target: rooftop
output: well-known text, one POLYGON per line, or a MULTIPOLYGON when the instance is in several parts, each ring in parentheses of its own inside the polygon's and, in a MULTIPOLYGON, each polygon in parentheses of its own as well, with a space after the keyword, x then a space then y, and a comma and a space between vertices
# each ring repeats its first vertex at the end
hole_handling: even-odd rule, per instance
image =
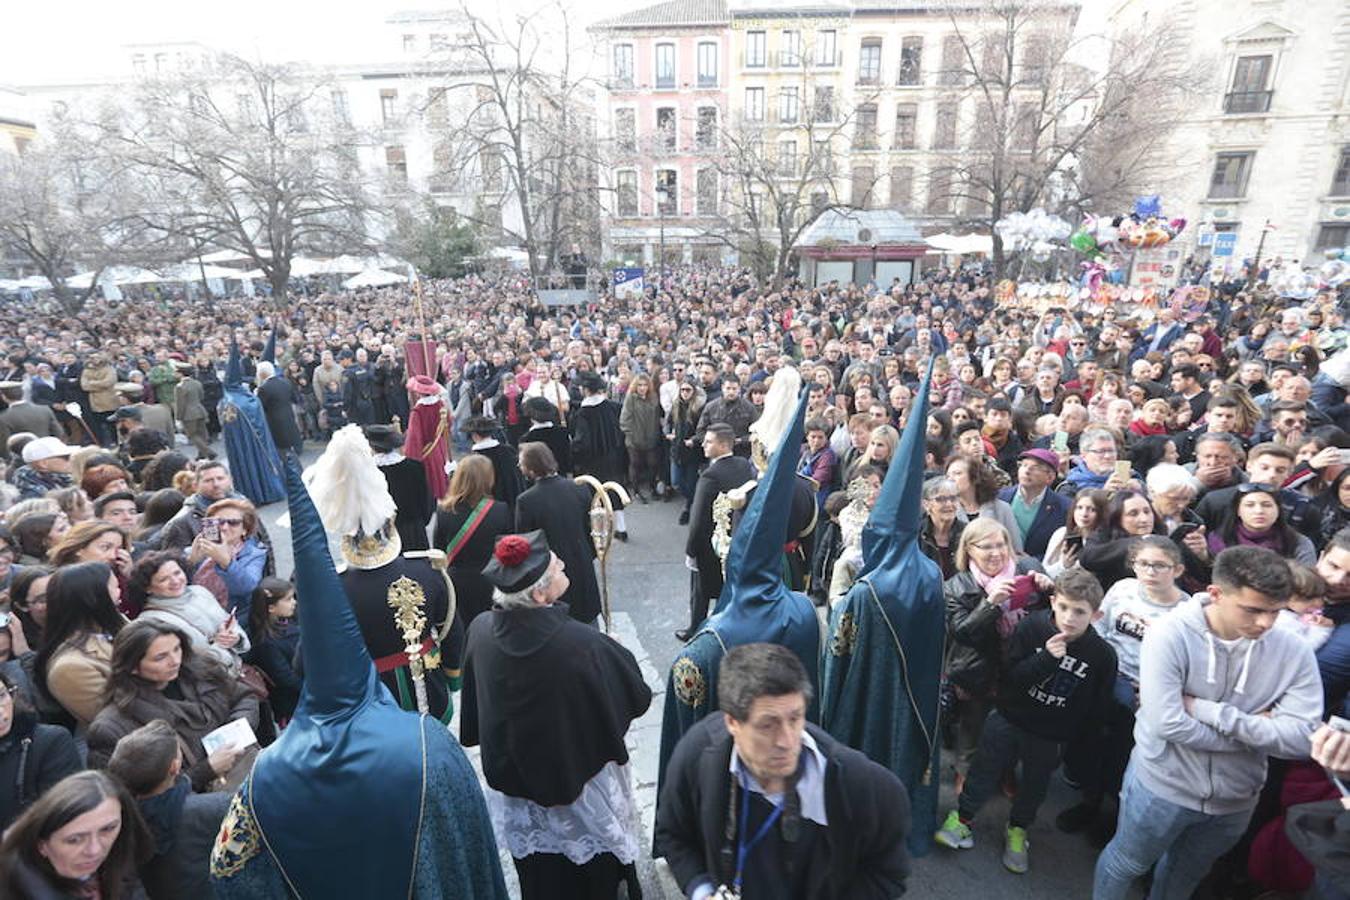
POLYGON ((597 22, 592 28, 597 30, 621 28, 640 28, 660 26, 683 26, 726 25, 729 20, 726 0, 667 0, 662 2, 597 22))
POLYGON ((915 225, 903 214, 895 210, 830 209, 823 212, 800 236, 794 246, 803 247, 817 246, 827 242, 842 245, 882 245, 925 244, 915 225))

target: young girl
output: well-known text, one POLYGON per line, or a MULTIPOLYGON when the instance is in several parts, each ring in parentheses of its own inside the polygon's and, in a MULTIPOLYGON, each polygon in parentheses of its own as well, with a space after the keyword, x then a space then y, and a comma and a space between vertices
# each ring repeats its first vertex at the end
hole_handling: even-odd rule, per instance
POLYGON ((259 668, 270 681, 269 701, 280 728, 292 717, 300 693, 301 679, 294 666, 300 637, 298 622, 294 619, 297 605, 293 584, 275 577, 264 577, 254 591, 250 614, 250 633, 254 644, 247 661, 259 668))
POLYGON ((1294 632, 1314 651, 1316 651, 1329 639, 1335 623, 1323 615, 1323 609, 1328 589, 1327 583, 1313 568, 1291 561, 1290 568, 1293 575, 1294 589, 1289 599, 1288 608, 1280 611, 1275 623, 1275 628, 1294 632))

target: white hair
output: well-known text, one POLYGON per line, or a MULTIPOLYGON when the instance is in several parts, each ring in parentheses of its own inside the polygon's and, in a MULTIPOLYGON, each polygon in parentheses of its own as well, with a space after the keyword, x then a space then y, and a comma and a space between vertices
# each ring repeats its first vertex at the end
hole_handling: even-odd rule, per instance
POLYGON ((256 377, 258 381, 262 381, 274 376, 276 371, 273 363, 266 361, 261 361, 256 364, 256 377))
POLYGON ((1165 494, 1184 487, 1193 494, 1198 494, 1201 488, 1201 483, 1196 477, 1180 465, 1161 462, 1154 465, 1148 472, 1145 479, 1148 492, 1152 495, 1165 494))
POLYGON ((501 607, 510 609, 519 608, 531 608, 537 606, 533 596, 536 591, 547 590, 553 578, 552 556, 550 556, 550 564, 541 577, 535 582, 522 590, 511 592, 505 592, 498 588, 493 589, 493 599, 495 604, 501 607))

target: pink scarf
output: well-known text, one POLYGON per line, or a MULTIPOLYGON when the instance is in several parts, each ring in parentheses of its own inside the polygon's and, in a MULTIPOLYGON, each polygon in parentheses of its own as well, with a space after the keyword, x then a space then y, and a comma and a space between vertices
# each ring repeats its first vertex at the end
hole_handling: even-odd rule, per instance
MULTIPOLYGON (((988 595, 990 585, 996 580, 1016 577, 1016 568, 1015 561, 1010 555, 1009 560, 1001 570, 993 575, 987 575, 982 572, 977 565, 970 565, 970 571, 978 586, 988 595)), ((1000 605, 1002 613, 997 625, 1000 636, 1005 639, 1009 637, 1019 621, 1026 615, 1026 609, 1009 609, 1009 602, 1006 598, 1000 605)))

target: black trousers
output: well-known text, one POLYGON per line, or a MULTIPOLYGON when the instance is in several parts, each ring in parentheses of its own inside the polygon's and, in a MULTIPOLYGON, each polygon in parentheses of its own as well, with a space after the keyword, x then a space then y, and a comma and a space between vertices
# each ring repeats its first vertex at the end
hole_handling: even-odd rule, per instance
POLYGON ((521 889, 521 900, 613 900, 626 895, 620 894, 620 885, 627 885, 627 900, 640 900, 642 894, 634 865, 621 863, 611 852, 594 857, 583 865, 576 865, 562 854, 532 854, 523 858, 513 858, 521 889))
POLYGON ((1010 826, 1026 828, 1030 826, 1047 793, 1050 779, 1060 762, 1061 745, 1057 742, 1036 736, 1014 725, 995 710, 988 715, 981 732, 980 740, 959 800, 958 811, 963 820, 973 819, 983 805, 998 789, 1004 773, 1020 761, 1022 765, 1021 774, 1009 817, 1010 826))

